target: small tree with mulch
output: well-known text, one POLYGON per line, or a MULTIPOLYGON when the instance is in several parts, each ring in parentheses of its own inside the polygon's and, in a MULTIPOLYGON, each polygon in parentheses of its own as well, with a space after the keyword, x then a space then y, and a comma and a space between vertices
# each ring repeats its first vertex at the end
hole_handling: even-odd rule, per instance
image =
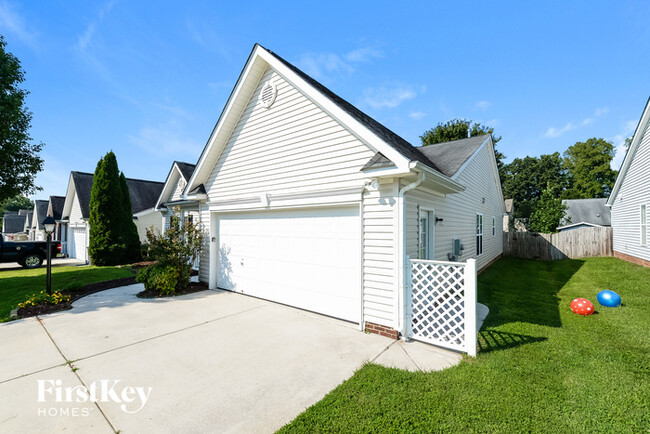
POLYGON ((182 221, 175 212, 171 217, 169 227, 160 233, 152 228, 147 229, 148 251, 149 258, 157 262, 141 270, 137 277, 138 282, 143 283, 147 292, 152 292, 162 295, 173 295, 177 292, 182 292, 189 288, 192 265, 201 252, 203 233, 198 223, 194 223, 188 220, 182 221))
POLYGON ((92 263, 101 266, 123 264, 139 260, 140 244, 136 238, 138 248, 134 248, 133 232, 137 238, 137 230, 133 221, 129 194, 126 179, 122 183, 123 174, 120 175, 115 154, 111 151, 104 156, 98 163, 94 175, 89 208, 89 223, 90 227, 89 252, 92 263))

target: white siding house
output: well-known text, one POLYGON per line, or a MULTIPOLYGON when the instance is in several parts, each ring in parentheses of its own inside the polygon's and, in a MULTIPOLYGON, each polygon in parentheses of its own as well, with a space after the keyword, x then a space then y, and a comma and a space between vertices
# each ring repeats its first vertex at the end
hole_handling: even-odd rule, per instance
POLYGON ((611 207, 611 222, 613 233, 613 244, 614 256, 645 266, 650 266, 650 250, 648 224, 648 219, 650 212, 650 100, 649 100, 634 134, 632 142, 628 150, 611 194, 606 204, 611 207))
MULTIPOLYGON (((94 174, 73 171, 70 176, 61 218, 63 246, 64 253, 70 257, 89 261, 88 251, 89 235, 89 209, 91 192, 94 174)), ((146 241, 145 231, 147 227, 154 226, 160 230, 162 226, 162 214, 155 210, 155 205, 163 186, 162 182, 149 181, 127 178, 133 215, 141 243, 146 241)))
POLYGON ((409 257, 449 260, 455 238, 465 247, 455 259, 461 261, 476 257, 479 269, 488 265, 502 254, 503 201, 491 137, 486 135, 418 149, 366 115, 269 50, 256 44, 184 191, 181 201, 196 201, 206 235, 200 266, 200 278, 211 286, 256 296, 358 323, 362 328, 371 324, 396 332, 404 333, 405 264, 409 257))

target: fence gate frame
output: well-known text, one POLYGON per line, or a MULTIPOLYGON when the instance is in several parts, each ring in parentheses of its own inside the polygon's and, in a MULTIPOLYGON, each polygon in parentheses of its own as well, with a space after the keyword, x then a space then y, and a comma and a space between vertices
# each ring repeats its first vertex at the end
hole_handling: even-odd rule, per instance
POLYGON ((477 280, 476 259, 472 258, 464 262, 454 262, 412 259, 407 256, 405 273, 407 277, 405 322, 407 329, 406 340, 412 339, 463 352, 475 357, 477 353, 477 280))

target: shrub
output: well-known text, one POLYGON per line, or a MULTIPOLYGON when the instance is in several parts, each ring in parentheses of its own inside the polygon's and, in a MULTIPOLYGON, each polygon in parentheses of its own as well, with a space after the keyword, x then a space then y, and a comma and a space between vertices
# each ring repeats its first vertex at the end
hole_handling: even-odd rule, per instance
POLYGON ((163 295, 172 295, 175 293, 180 277, 178 270, 171 266, 158 263, 156 263, 141 270, 136 277, 136 281, 144 284, 145 290, 150 291, 150 290, 158 292, 163 295))
POLYGON ((42 291, 38 293, 35 293, 31 296, 24 302, 18 304, 18 308, 25 308, 38 305, 42 305, 46 304, 50 305, 54 305, 70 301, 70 296, 62 294, 57 291, 54 292, 50 295, 45 292, 47 291, 42 291))
POLYGON ((177 291, 184 291, 189 285, 192 265, 200 253, 201 249, 203 234, 199 224, 188 221, 181 221, 176 209, 170 219, 169 228, 165 229, 163 233, 159 233, 152 228, 147 229, 148 252, 149 260, 157 261, 140 272, 137 278, 139 282, 144 283, 147 290, 154 290, 166 295, 172 295, 177 291))

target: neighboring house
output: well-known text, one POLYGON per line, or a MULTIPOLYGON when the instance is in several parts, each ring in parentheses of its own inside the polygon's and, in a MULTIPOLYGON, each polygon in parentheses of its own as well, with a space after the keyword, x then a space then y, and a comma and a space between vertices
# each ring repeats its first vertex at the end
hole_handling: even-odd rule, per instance
POLYGON ((26 213, 20 213, 17 211, 6 211, 3 217, 3 223, 2 232, 5 239, 10 241, 19 240, 26 240, 27 236, 24 231, 26 223, 26 213))
POLYGON ((50 216, 54 218, 56 222, 55 233, 54 231, 52 240, 64 242, 64 235, 61 230, 62 226, 61 221, 62 213, 65 202, 65 196, 50 196, 48 206, 47 212, 47 216, 50 216))
POLYGON ((46 200, 35 200, 32 219, 30 229, 29 236, 29 240, 42 241, 46 240, 46 234, 42 222, 47 216, 47 210, 49 202, 46 200))
MULTIPOLYGON (((74 171, 71 172, 61 218, 62 230, 66 232, 66 254, 70 257, 89 261, 88 253, 89 227, 88 223, 91 192, 94 174, 74 171)), ((151 181, 127 178, 134 221, 138 230, 141 242, 146 242, 145 232, 146 228, 152 226, 160 229, 162 218, 161 213, 155 210, 155 204, 161 193, 163 186, 162 182, 151 181)))
POLYGON ((196 200, 183 200, 183 192, 195 168, 194 164, 176 161, 174 161, 165 182, 160 196, 156 204, 156 210, 162 212, 162 227, 168 228, 171 214, 177 209, 181 218, 185 218, 195 221, 199 215, 199 202, 196 200))
POLYGON ((562 203, 566 206, 565 215, 561 221, 557 229, 559 232, 585 227, 607 227, 611 226, 611 214, 610 209, 606 206, 607 198, 593 198, 591 199, 578 199, 562 200, 562 203))
POLYGON ((359 323, 362 327, 373 324, 401 333, 405 331, 404 297, 408 288, 407 257, 443 260, 477 258, 479 270, 497 259, 503 252, 502 220, 504 204, 490 135, 416 148, 275 54, 256 44, 183 192, 182 200, 199 201, 200 220, 207 234, 200 262, 200 280, 209 282, 209 287, 236 291, 359 323), (457 247, 464 246, 458 258, 453 255, 455 238, 457 247))
POLYGON ((607 206, 611 207, 611 222, 613 233, 613 244, 614 256, 645 266, 650 266, 650 233, 648 229, 648 217, 650 213, 650 99, 649 99, 634 134, 610 196, 607 201, 607 206))
POLYGON ((25 225, 23 229, 23 231, 26 235, 28 240, 30 239, 31 227, 32 224, 33 210, 29 210, 25 215, 25 225))

